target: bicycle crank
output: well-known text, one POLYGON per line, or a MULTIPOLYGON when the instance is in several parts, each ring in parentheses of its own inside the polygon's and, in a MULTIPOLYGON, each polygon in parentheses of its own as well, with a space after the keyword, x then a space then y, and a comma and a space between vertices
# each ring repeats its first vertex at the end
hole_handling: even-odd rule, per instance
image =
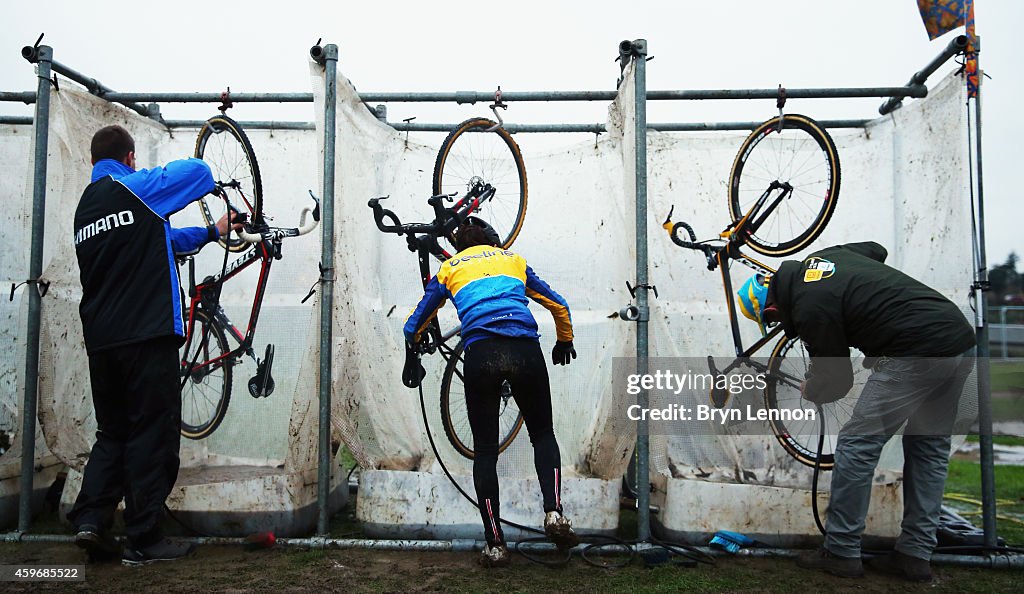
POLYGON ((261 361, 257 358, 257 373, 248 382, 248 391, 253 398, 267 397, 273 393, 275 387, 275 383, 271 373, 274 356, 274 344, 268 344, 266 350, 264 359, 261 361))

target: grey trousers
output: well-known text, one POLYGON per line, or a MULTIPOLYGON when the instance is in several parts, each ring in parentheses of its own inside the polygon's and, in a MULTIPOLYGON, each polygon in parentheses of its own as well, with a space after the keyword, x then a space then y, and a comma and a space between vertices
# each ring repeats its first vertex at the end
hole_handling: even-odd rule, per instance
POLYGON ((910 359, 883 358, 879 360, 864 387, 851 418, 840 431, 835 450, 835 462, 832 474, 830 503, 827 511, 825 547, 833 554, 843 557, 861 557, 861 538, 869 505, 873 477, 883 445, 906 423, 903 434, 904 472, 903 479, 904 511, 900 534, 895 549, 905 555, 928 560, 936 544, 936 534, 947 472, 952 431, 963 386, 973 367, 973 349, 963 355, 948 358, 910 359))

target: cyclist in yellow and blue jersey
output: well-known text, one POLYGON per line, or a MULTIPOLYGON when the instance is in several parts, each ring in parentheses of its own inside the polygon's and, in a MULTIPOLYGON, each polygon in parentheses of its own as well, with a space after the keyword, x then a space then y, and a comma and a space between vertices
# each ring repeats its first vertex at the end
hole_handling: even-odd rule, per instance
MULTIPOLYGON (((538 277, 522 256, 501 248, 496 231, 479 218, 469 217, 456 233, 457 254, 445 262, 425 290, 425 294, 404 325, 407 344, 413 346, 446 300, 454 302, 462 325, 462 337, 465 344, 464 378, 468 414, 474 441, 474 483, 487 543, 480 561, 486 566, 508 565, 509 557, 500 523, 496 466, 498 453, 498 415, 502 382, 508 381, 527 428, 534 450, 535 466, 544 501, 545 532, 559 547, 570 547, 579 542, 568 519, 562 515, 560 454, 553 430, 550 387, 536 321, 528 308, 529 297, 550 311, 555 321, 557 340, 551 355, 555 365, 567 365, 575 356, 571 316, 567 302, 538 277)), ((402 379, 407 386, 417 387, 424 373, 413 355, 408 361, 402 379)))

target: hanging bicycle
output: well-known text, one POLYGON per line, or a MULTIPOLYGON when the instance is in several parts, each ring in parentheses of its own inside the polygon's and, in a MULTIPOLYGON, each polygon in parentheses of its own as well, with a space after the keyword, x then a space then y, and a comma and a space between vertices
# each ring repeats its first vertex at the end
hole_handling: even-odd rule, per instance
MULTIPOLYGON (((805 408, 800 389, 810 359, 800 341, 783 335, 773 346, 767 364, 750 357, 772 343, 783 331, 778 325, 751 346, 743 348, 729 269, 732 261, 737 261, 765 277, 774 274, 775 269, 741 252, 744 245, 762 254, 779 257, 790 255, 807 247, 821 234, 836 208, 840 186, 840 162, 834 143, 824 128, 808 116, 788 114, 763 122, 745 139, 734 161, 728 185, 731 222, 716 240, 698 242, 691 226, 684 222, 672 223, 670 212, 663 225, 676 245, 703 252, 710 270, 718 269, 721 274, 736 356, 726 367, 719 369, 710 355, 707 359, 711 374, 717 379, 745 364, 766 375, 767 385, 762 396, 767 410, 800 409, 805 408)), ((802 463, 813 467, 818 456, 819 420, 785 421, 773 418, 769 422, 773 433, 786 452, 802 463)), ((823 406, 826 442, 820 457, 820 469, 830 469, 834 462, 834 437, 852 413, 856 399, 848 398, 823 406)), ((710 395, 713 404, 720 409, 728 403, 729 392, 723 389, 712 389, 710 395)))
MULTIPOLYGON (((428 200, 436 216, 431 223, 402 224, 395 213, 382 207, 379 202, 387 197, 369 200, 377 227, 383 232, 404 235, 410 250, 417 253, 421 281, 424 287, 431 280, 430 259, 447 260, 454 252, 454 233, 460 223, 472 215, 484 216, 498 232, 502 247, 509 248, 521 230, 527 206, 527 183, 524 163, 518 146, 507 131, 489 119, 473 118, 458 125, 443 142, 435 162, 432 187, 433 195, 428 200)), ((470 459, 474 458, 472 436, 465 401, 463 366, 463 344, 460 338, 453 347, 450 343, 460 332, 460 326, 442 332, 436 317, 426 330, 418 348, 422 354, 440 353, 446 361, 441 384, 440 403, 442 426, 452 446, 463 456, 470 459)), ((501 394, 498 451, 503 451, 512 443, 524 422, 513 398, 514 387, 505 381, 501 394)))
POLYGON ((256 362, 257 370, 246 386, 253 397, 267 397, 275 390, 272 374, 274 346, 268 343, 263 359, 257 359, 253 347, 257 324, 273 261, 281 259, 283 239, 303 235, 316 227, 320 217, 318 200, 310 193, 315 205, 302 209, 298 228, 273 227, 267 224, 259 167, 251 143, 240 125, 224 114, 207 119, 197 138, 195 156, 205 161, 211 168, 218 190, 200 200, 200 211, 207 224, 212 226, 228 209, 240 213, 247 222, 236 237, 230 234, 218 240, 225 250, 224 264, 219 272, 197 283, 195 279, 195 258, 191 255, 179 257, 179 263, 188 265, 188 304, 186 310, 186 339, 181 351, 182 411, 181 434, 189 439, 202 439, 213 433, 223 421, 230 401, 233 368, 246 356, 256 362), (225 283, 256 262, 261 264, 248 322, 243 331, 230 320, 219 301, 225 283), (244 252, 228 264, 228 252, 244 252))

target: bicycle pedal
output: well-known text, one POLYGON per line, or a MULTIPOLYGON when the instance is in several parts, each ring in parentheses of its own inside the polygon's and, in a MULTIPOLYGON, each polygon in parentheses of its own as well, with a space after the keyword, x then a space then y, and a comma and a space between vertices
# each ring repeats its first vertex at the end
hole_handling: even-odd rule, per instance
POLYGON ((248 382, 247 386, 250 394, 253 398, 267 397, 273 393, 275 385, 271 372, 274 358, 274 346, 268 343, 263 361, 257 360, 257 373, 248 382))

